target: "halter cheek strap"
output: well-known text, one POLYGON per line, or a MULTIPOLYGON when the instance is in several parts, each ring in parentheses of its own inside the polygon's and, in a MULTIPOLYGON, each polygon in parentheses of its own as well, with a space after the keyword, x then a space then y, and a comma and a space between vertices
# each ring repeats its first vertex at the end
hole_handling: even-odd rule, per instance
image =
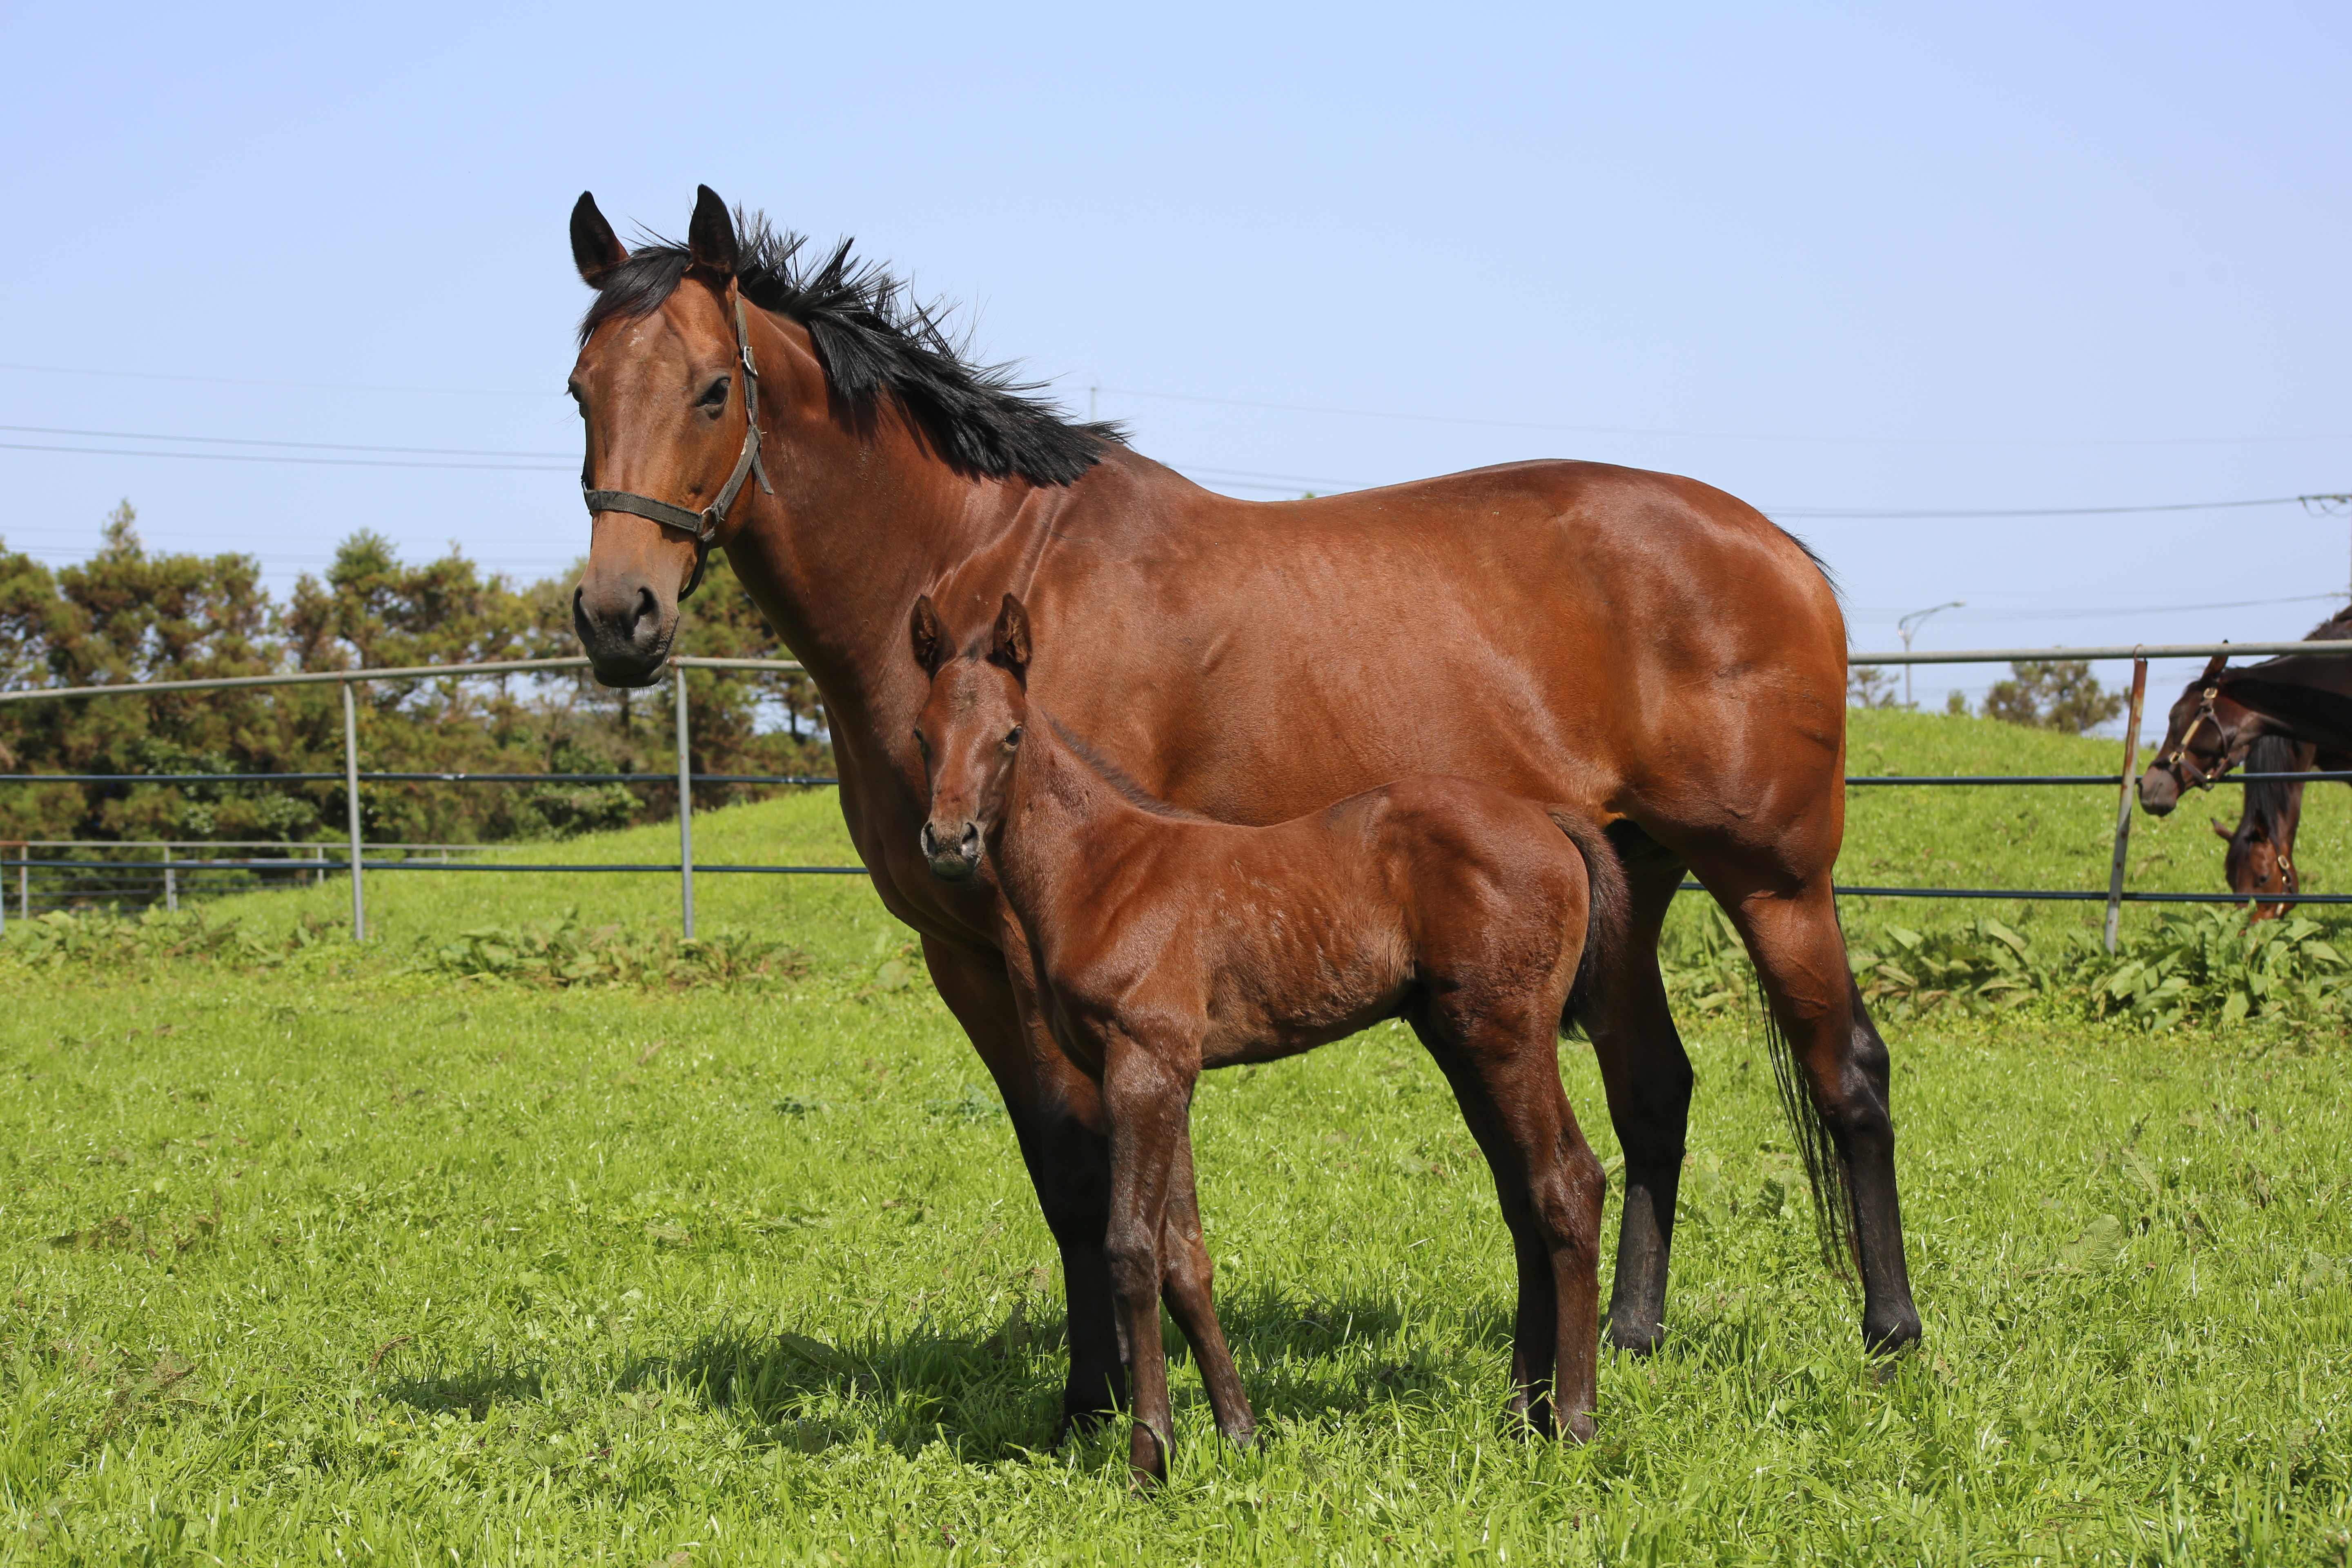
POLYGON ((2201 789, 2210 789, 2214 781, 2230 772, 2226 734, 2221 766, 2215 773, 2209 775, 2187 754, 2187 748, 2201 726, 2211 722, 2219 734, 2221 731, 2215 711, 2219 684, 2209 684, 2201 690, 2200 709, 2174 748, 2156 759, 2156 765, 2171 768, 2183 781, 2201 789))
POLYGON ((750 341, 746 306, 739 292, 734 300, 740 359, 745 376, 746 432, 737 463, 711 505, 699 513, 657 499, 626 491, 592 489, 583 465, 582 486, 585 505, 592 515, 614 510, 641 517, 691 537, 697 548, 693 574, 678 598, 682 602, 692 595, 704 577, 709 552, 719 540, 731 509, 748 479, 756 475, 762 493, 774 494, 761 458, 761 435, 758 416, 758 374, 750 341))

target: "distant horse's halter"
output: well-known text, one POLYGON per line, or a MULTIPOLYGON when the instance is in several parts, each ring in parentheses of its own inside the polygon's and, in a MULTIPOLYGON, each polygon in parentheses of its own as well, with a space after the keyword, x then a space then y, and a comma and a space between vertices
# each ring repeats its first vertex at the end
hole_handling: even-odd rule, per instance
POLYGON ((2215 705, 2219 693, 2219 678, 2225 664, 2226 655, 2217 655, 2211 659, 2200 679, 2203 682, 2199 710, 2172 749, 2157 756, 2154 765, 2169 769, 2181 783, 2209 791, 2217 780, 2226 775, 2233 764, 2229 757, 2230 737, 2216 716, 2215 705), (2221 760, 2215 772, 2208 775, 2188 753, 2187 747, 2200 727, 2210 723, 2222 742, 2221 760))
POLYGON ((761 436, 758 419, 758 374, 749 337, 747 310, 740 292, 733 298, 740 360, 745 375, 744 395, 747 426, 742 447, 734 469, 710 506, 699 513, 656 499, 625 491, 591 489, 584 463, 582 481, 584 501, 592 516, 607 510, 636 515, 690 536, 696 546, 694 572, 678 599, 681 603, 694 593, 703 579, 709 550, 718 540, 731 508, 748 477, 756 475, 763 493, 774 494, 761 458, 761 436))

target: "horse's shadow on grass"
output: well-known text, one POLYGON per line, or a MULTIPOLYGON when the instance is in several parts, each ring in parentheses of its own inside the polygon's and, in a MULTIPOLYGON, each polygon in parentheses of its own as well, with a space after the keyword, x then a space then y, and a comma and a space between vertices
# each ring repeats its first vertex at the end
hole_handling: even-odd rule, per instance
POLYGON ((537 1369, 520 1366, 475 1366, 453 1374, 432 1373, 404 1378, 382 1387, 381 1396, 428 1415, 465 1411, 473 1421, 481 1422, 494 1405, 536 1402, 543 1394, 543 1378, 537 1369))
MULTIPOLYGON (((732 1329, 705 1336, 676 1352, 643 1358, 622 1374, 624 1390, 659 1388, 733 1415, 761 1443, 811 1452, 870 1436, 908 1455, 943 1440, 971 1460, 1009 1459, 1051 1448, 1059 1427, 1067 1339, 1057 1310, 1033 1321, 1025 1302, 988 1331, 925 1328, 840 1343, 808 1334, 732 1329)), ((1445 1344, 1412 1332, 1400 1301, 1369 1297, 1314 1298, 1276 1291, 1248 1291, 1221 1302, 1220 1316, 1259 1418, 1326 1424, 1401 1399, 1454 1387, 1483 1373, 1509 1336, 1508 1311, 1483 1306, 1469 1310, 1445 1344)), ((1180 1405, 1206 1405, 1183 1342, 1171 1327, 1165 1330, 1180 1405)))

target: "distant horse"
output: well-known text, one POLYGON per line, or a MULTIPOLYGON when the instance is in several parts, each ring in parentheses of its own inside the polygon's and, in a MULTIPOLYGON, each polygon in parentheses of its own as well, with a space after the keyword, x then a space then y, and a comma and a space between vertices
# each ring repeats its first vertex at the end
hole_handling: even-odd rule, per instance
POLYGON ((987 862, 1027 938, 1043 1011, 1056 1044, 1101 1090, 1110 1145, 1108 1249, 1114 1302, 1132 1377, 1130 1463, 1139 1481, 1165 1479, 1173 1423, 1159 1316, 1163 1291, 1200 1363, 1220 1430, 1246 1442, 1253 1419, 1215 1316, 1198 1224, 1163 1248, 1171 1212, 1192 1212, 1189 1111, 1202 1069, 1294 1056, 1402 1016, 1443 1069, 1492 1169, 1519 1265, 1512 1406, 1538 1434, 1591 1436, 1598 1344, 1598 1251, 1605 1177, 1562 1092, 1555 1040, 1574 1013, 1590 1013, 1594 984, 1627 913, 1626 880, 1599 825, 1467 779, 1422 776, 1390 784, 1272 826, 1236 826, 1175 812, 1099 763, 1024 688, 1034 643, 1025 606, 1006 594, 989 637, 959 656, 929 596, 917 598, 910 618, 912 652, 932 684, 913 732, 930 785, 919 847, 936 876, 961 885, 987 862))
MULTIPOLYGON (((1854 984, 1832 889, 1844 810, 1846 630, 1832 584, 1805 548, 1751 506, 1696 480, 1590 462, 1532 461, 1309 500, 1252 503, 1212 493, 1129 447, 1112 427, 1070 421, 997 369, 973 364, 887 272, 740 218, 705 187, 682 245, 625 247, 588 196, 572 214, 572 259, 595 293, 569 384, 584 422, 583 489, 593 529, 573 622, 601 681, 639 687, 661 677, 686 595, 716 547, 824 696, 846 826, 887 909, 918 931, 932 979, 993 1078, 1061 1258, 1069 1307, 1066 1424, 1115 1409, 1125 1390, 1106 1247, 1108 1143, 1098 1089, 1050 1042, 1023 935, 987 874, 956 885, 932 876, 915 845, 927 795, 911 729, 929 689, 904 654, 905 607, 923 593, 955 617, 986 616, 1012 591, 1065 631, 1029 670, 1030 689, 1157 798, 1228 823, 1270 825, 1414 773, 1464 775, 1605 822, 1632 882, 1632 931, 1591 1031, 1626 1165, 1608 1335, 1638 1352, 1663 1342, 1670 1248, 1695 1073, 1675 1030, 1655 956, 1660 928, 1686 868, 1728 912, 1758 969, 1774 1068, 1834 1257, 1860 1262, 1863 1338, 1882 1352, 1918 1338, 1897 1204, 1889 1054, 1854 984)), ((1407 302, 1377 332, 1461 331, 1407 302)))
MULTIPOLYGON (((2185 786, 2207 787, 2242 763, 2250 774, 2352 770, 2352 658, 2287 655, 2233 670, 2217 656, 2171 708, 2166 739, 2139 784, 2140 803, 2152 816, 2168 815, 2185 786)), ((2304 785, 2300 781, 2254 779, 2246 783, 2240 823, 2233 830, 2215 819, 2213 830, 2227 842, 2224 870, 2230 889, 2255 900, 2254 919, 2273 919, 2288 906, 2262 895, 2300 892, 2302 877, 2294 858, 2304 785)), ((2314 627, 2305 641, 2352 640, 2352 606, 2314 627)))

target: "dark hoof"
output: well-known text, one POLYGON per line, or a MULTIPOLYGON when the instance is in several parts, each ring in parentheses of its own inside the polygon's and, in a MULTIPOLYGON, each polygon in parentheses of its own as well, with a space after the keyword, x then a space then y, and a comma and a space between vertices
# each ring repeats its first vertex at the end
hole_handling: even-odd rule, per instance
POLYGON ((1863 1335, 1866 1348, 1875 1357, 1892 1357, 1920 1341, 1923 1330, 1916 1313, 1906 1313, 1890 1323, 1883 1325, 1864 1321, 1863 1335))
POLYGON ((1222 1430, 1221 1435, 1226 1442, 1238 1450, 1245 1452, 1255 1451, 1260 1446, 1257 1432, 1254 1425, 1246 1425, 1233 1430, 1222 1430))
POLYGON ((1648 1356, 1662 1349, 1665 1335, 1663 1324, 1654 1324, 1639 1327, 1618 1324, 1612 1321, 1606 1332, 1607 1342, 1612 1347, 1637 1356, 1648 1356))
POLYGON ((1054 1445, 1058 1447, 1090 1437, 1100 1431, 1116 1415, 1116 1410, 1095 1408, 1065 1410, 1054 1445))

